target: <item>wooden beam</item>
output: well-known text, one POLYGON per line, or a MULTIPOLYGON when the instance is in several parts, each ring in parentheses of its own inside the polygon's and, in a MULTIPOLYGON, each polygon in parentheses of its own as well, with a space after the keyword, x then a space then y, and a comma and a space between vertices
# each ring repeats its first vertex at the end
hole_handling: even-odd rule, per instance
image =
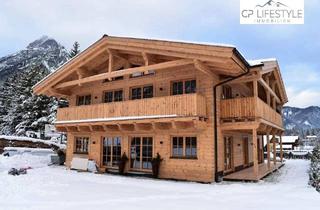
POLYGON ((258 179, 259 168, 258 157, 257 150, 258 152, 257 143, 257 131, 254 127, 254 129, 252 129, 252 136, 253 140, 252 138, 253 146, 253 169, 255 178, 258 179))
POLYGON ((72 94, 70 91, 66 91, 58 90, 54 88, 50 88, 49 91, 55 95, 58 95, 62 97, 66 97, 66 98, 72 94))
POLYGON ((198 60, 194 60, 194 64, 195 68, 204 73, 212 77, 216 77, 215 76, 208 66, 206 65, 202 62, 198 60))
POLYGON ((280 158, 281 164, 283 161, 283 151, 282 138, 282 134, 280 134, 280 158))
POLYGON ((138 72, 144 72, 150 70, 159 70, 164 69, 192 64, 193 62, 192 60, 188 59, 180 59, 178 60, 165 62, 152 65, 139 67, 131 68, 126 69, 122 70, 105 73, 100 74, 84 78, 79 81, 80 80, 75 80, 62 83, 56 85, 55 88, 62 88, 77 85, 79 82, 83 84, 84 83, 92 82, 115 77, 122 76, 138 72))
MULTIPOLYGON (((109 49, 107 49, 108 53, 109 53, 109 57, 108 62, 109 60, 108 65, 108 70, 109 76, 113 70, 114 61, 114 57, 111 50, 109 49)), ((109 82, 110 81, 112 80, 111 77, 108 77, 109 82)))
POLYGON ((265 88, 269 91, 272 96, 276 98, 275 99, 277 100, 277 102, 281 103, 280 99, 279 98, 269 85, 261 78, 260 80, 259 78, 259 83, 265 88))
POLYGON ((270 159, 270 137, 268 132, 266 136, 267 140, 267 162, 268 170, 272 169, 271 168, 270 159))
POLYGON ((272 138, 273 142, 273 160, 275 167, 276 165, 276 140, 275 135, 274 133, 272 138))

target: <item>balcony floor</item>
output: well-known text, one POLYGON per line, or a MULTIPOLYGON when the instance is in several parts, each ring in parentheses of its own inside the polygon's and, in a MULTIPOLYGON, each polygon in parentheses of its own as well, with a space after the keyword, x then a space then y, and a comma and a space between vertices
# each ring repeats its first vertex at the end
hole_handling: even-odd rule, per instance
POLYGON ((262 179, 271 173, 282 167, 285 164, 283 163, 277 162, 275 166, 272 161, 270 170, 268 170, 268 167, 266 162, 264 163, 259 164, 258 177, 256 177, 254 176, 253 167, 251 167, 232 173, 223 177, 223 180, 236 181, 258 181, 261 179, 262 179))

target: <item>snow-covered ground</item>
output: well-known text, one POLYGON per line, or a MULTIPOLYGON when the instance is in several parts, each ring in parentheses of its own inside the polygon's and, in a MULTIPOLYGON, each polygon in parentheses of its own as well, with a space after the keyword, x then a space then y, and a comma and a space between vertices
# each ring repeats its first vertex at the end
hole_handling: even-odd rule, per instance
POLYGON ((27 154, 8 157, 0 156, 0 210, 22 210, 27 209, 38 210, 69 209, 86 210, 107 209, 111 210, 122 209, 138 210, 148 209, 152 210, 163 209, 168 210, 172 209, 195 210, 213 209, 222 210, 265 210, 279 210, 308 210, 319 209, 320 195, 315 189, 307 185, 308 179, 307 172, 310 162, 303 160, 289 160, 280 170, 259 183, 224 182, 217 184, 203 184, 188 182, 181 182, 158 180, 143 178, 124 177, 115 175, 83 173, 67 170, 63 167, 52 167, 46 166, 48 159, 42 156, 32 157, 27 154), (7 174, 7 170, 12 166, 19 167, 30 166, 34 167, 26 175, 12 176, 7 174))

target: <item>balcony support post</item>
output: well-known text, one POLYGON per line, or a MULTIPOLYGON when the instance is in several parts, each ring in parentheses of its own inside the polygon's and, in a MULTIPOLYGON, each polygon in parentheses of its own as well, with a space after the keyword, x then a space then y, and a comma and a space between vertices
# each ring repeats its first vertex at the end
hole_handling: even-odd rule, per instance
POLYGON ((257 130, 258 129, 254 128, 252 130, 252 134, 253 138, 252 136, 253 148, 253 165, 254 175, 257 180, 258 178, 259 168, 258 157, 257 138, 257 130))
POLYGON ((268 131, 266 136, 267 140, 267 163, 268 169, 269 171, 271 167, 270 160, 270 142, 269 133, 268 131))
POLYGON ((283 152, 282 139, 282 134, 280 134, 280 158, 281 164, 283 161, 283 152))
POLYGON ((276 166, 276 138, 274 132, 272 137, 273 143, 273 158, 274 166, 276 166))

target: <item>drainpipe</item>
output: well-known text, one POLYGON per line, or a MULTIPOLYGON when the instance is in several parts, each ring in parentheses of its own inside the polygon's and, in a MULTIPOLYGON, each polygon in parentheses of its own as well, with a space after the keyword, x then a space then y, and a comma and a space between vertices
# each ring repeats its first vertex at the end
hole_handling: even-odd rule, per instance
POLYGON ((213 87, 214 107, 214 138, 215 158, 215 182, 221 182, 222 180, 223 172, 221 171, 220 173, 218 170, 218 135, 217 120, 218 122, 217 115, 217 88, 222 85, 237 79, 246 75, 250 73, 250 66, 248 63, 241 55, 237 50, 234 50, 234 51, 246 65, 246 67, 245 72, 239 75, 225 80, 217 84, 213 87))

